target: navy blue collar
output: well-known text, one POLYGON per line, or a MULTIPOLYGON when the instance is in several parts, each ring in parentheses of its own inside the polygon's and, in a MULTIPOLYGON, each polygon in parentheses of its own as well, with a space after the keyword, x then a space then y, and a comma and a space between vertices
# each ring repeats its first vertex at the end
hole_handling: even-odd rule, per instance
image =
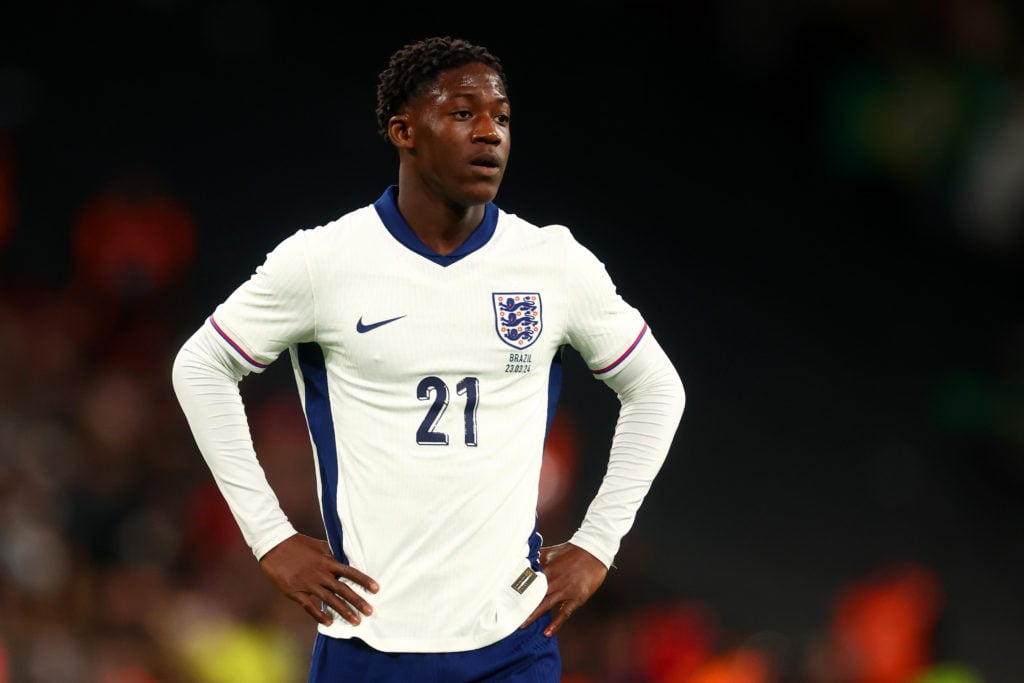
POLYGON ((387 229, 396 240, 414 252, 442 266, 450 265, 484 246, 491 238, 496 228, 499 208, 492 202, 486 203, 484 219, 465 242, 449 255, 441 255, 425 245, 409 226, 399 211, 397 204, 398 185, 390 185, 374 203, 374 207, 387 229))

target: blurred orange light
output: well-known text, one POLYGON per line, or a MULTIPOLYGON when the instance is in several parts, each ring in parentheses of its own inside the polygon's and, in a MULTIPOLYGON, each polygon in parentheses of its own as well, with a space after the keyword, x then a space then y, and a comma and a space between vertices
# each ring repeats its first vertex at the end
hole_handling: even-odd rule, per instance
POLYGON ((76 274, 83 283, 101 292, 120 298, 135 299, 162 291, 174 284, 192 264, 196 253, 197 233, 191 214, 184 205, 161 189, 159 184, 150 179, 131 176, 118 180, 84 206, 74 227, 73 244, 73 257, 76 274))
POLYGON ((906 683, 930 664, 932 657, 931 632, 940 612, 941 588, 938 580, 928 568, 914 565, 901 565, 855 583, 841 595, 833 620, 833 637, 841 659, 850 672, 850 681, 854 683, 906 683))

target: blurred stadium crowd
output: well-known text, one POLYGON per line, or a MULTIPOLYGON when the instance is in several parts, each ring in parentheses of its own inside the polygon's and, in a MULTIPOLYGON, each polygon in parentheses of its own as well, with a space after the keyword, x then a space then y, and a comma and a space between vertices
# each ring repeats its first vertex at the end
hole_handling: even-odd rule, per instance
MULTIPOLYGON (((303 679, 313 635, 313 622, 275 590, 258 569, 195 449, 170 390, 167 370, 182 338, 200 318, 186 277, 195 257, 196 225, 189 209, 149 178, 121 178, 81 208, 73 229, 74 277, 60 284, 23 277, 5 277, 0 312, 0 501, 0 683, 293 683, 303 679)), ((929 567, 911 564, 880 568, 878 575, 861 577, 836 597, 834 613, 806 643, 774 633, 741 634, 719 619, 714 606, 698 599, 637 601, 626 584, 637 578, 613 573, 603 590, 561 635, 566 683, 978 683, 982 680, 967 664, 937 660, 934 628, 944 606, 942 582, 929 567)), ((310 500, 312 461, 297 399, 276 383, 243 383, 253 424, 253 437, 284 506, 300 530, 320 536, 317 510, 310 500)), ((575 417, 562 410, 548 444, 540 512, 550 532, 566 531, 576 458, 575 417)))
MULTIPOLYGON (((12 57, 0 65, 0 414, 0 683, 294 683, 304 680, 313 634, 313 623, 264 578, 208 476, 168 384, 171 359, 185 336, 205 317, 194 276, 203 218, 156 173, 130 171, 99 180, 98 189, 67 216, 66 241, 28 248, 23 223, 26 189, 19 166, 38 105, 32 99, 41 77, 12 57), (47 253, 72 264, 66 273, 19 259, 47 253)), ((843 25, 862 49, 831 75, 817 102, 820 142, 830 172, 904 216, 900 220, 949 228, 949 239, 1001 268, 1018 268, 1024 242, 1024 53, 1011 6, 994 0, 955 0, 895 10, 880 2, 829 2, 818 21, 843 25)), ((947 593, 942 572, 924 562, 879 563, 876 570, 853 578, 829 599, 830 611, 810 633, 747 632, 728 621, 713 602, 680 589, 668 595, 636 589, 645 579, 627 556, 602 589, 560 634, 566 683, 1020 683, 988 676, 977 662, 960 660, 942 634, 947 593)), ((288 514, 300 530, 320 536, 307 434, 287 376, 278 381, 242 382, 258 450, 288 514)), ((953 431, 984 434, 1004 444, 1015 477, 1024 472, 1024 355, 997 382, 965 374, 937 399, 937 416, 953 431)), ((577 467, 575 424, 586 417, 562 409, 546 457, 541 513, 554 537, 569 527, 579 501, 570 480, 577 467)), ((785 12, 734 2, 735 51, 720 57, 757 64, 762 76, 785 60, 785 12)), ((1024 674, 1020 651, 1006 653, 999 670, 1024 674)), ((250 49, 252 42, 226 42, 226 49, 250 49)))

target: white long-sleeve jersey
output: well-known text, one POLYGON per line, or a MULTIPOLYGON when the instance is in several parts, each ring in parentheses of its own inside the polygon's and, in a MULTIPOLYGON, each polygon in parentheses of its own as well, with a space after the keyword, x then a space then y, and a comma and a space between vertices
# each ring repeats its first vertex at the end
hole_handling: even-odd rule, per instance
POLYGON ((544 442, 555 408, 561 379, 560 352, 567 344, 576 349, 592 371, 616 391, 622 403, 605 478, 572 542, 610 565, 669 449, 684 406, 683 384, 638 311, 619 296, 602 263, 562 226, 538 227, 489 203, 483 223, 455 253, 442 257, 424 246, 400 216, 392 186, 377 201, 325 225, 295 233, 281 242, 249 278, 222 303, 179 351, 173 370, 173 385, 199 447, 247 542, 258 558, 294 532, 257 460, 237 384, 248 372, 260 372, 288 349, 314 452, 319 499, 327 537, 335 556, 377 580, 381 590, 369 597, 375 612, 355 627, 339 617, 319 630, 332 637, 359 637, 379 650, 413 652, 461 651, 486 646, 513 632, 543 599, 547 584, 541 571, 532 582, 518 580, 528 568, 539 572, 536 505, 544 442))

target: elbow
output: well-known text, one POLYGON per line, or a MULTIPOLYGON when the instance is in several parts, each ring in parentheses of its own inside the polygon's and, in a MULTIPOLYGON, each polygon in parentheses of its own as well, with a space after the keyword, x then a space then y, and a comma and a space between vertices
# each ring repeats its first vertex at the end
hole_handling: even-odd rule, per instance
POLYGON ((173 360, 171 370, 171 382, 175 393, 179 399, 198 385, 208 386, 212 384, 229 383, 237 385, 244 375, 246 371, 232 364, 229 356, 218 348, 217 342, 206 328, 200 328, 180 347, 173 360))
POLYGON ((685 386, 677 372, 674 379, 674 389, 677 399, 680 413, 682 413, 685 407, 687 396, 685 386))
POLYGON ((674 379, 668 388, 669 399, 674 408, 677 422, 681 419, 685 409, 687 396, 684 384, 676 373, 674 379))
POLYGON ((171 368, 171 384, 176 396, 181 397, 183 391, 188 383, 190 360, 194 360, 194 353, 190 350, 187 341, 178 351, 173 360, 171 368))
POLYGON ((225 374, 224 369, 218 369, 215 356, 210 352, 211 348, 204 337, 205 330, 201 328, 184 342, 174 357, 171 368, 171 384, 176 394, 179 398, 195 383, 225 374))

